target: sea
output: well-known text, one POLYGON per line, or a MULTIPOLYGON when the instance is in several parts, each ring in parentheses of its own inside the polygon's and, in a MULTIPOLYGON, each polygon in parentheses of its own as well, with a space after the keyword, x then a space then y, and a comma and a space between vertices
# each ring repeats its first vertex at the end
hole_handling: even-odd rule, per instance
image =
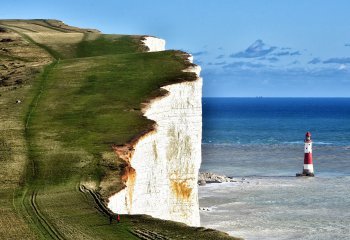
POLYGON ((203 130, 201 171, 226 175, 234 178, 235 182, 207 184, 199 187, 199 197, 201 221, 201 226, 222 230, 231 235, 249 240, 278 239, 305 239, 309 240, 350 239, 350 98, 259 98, 203 98, 203 130), (304 138, 307 131, 311 131, 313 143, 313 157, 315 177, 296 177, 295 173, 302 173, 304 153, 304 138))

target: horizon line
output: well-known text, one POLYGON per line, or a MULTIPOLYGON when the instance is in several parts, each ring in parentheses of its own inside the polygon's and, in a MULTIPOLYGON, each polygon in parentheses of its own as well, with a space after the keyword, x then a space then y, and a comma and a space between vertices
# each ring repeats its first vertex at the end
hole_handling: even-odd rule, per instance
POLYGON ((274 97, 268 96, 270 97, 258 96, 248 96, 242 97, 226 96, 202 96, 202 98, 259 98, 257 99, 266 98, 350 98, 350 96, 344 97, 297 97, 293 96, 283 97, 274 97))

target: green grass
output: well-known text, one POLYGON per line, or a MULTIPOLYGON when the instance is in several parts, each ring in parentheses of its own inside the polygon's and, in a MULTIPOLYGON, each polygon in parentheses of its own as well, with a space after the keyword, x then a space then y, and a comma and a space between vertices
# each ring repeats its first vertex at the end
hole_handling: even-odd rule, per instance
POLYGON ((119 54, 131 53, 140 52, 146 49, 140 45, 140 36, 113 35, 109 35, 103 34, 98 37, 97 39, 88 41, 84 40, 78 44, 76 52, 76 57, 86 57, 106 55, 119 54))
POLYGON ((29 92, 29 86, 22 87, 5 91, 0 93, 0 161, 1 165, 0 172, 0 239, 37 239, 39 235, 31 229, 31 224, 28 217, 25 212, 20 203, 22 194, 21 183, 23 183, 23 172, 25 172, 26 166, 28 159, 27 154, 28 154, 24 131, 23 119, 28 108, 28 101, 30 101, 29 92), (22 104, 15 104, 16 99, 21 96, 22 104))
POLYGON ((82 147, 93 153, 109 150, 111 144, 124 144, 139 133, 151 127, 152 122, 144 118, 140 110, 141 103, 148 101, 154 95, 158 93, 159 87, 180 79, 195 77, 181 71, 186 67, 181 54, 177 52, 169 51, 160 53, 144 53, 72 60, 61 61, 59 65, 51 72, 40 111, 51 111, 50 115, 42 114, 39 122, 43 125, 33 127, 48 129, 47 123, 60 133, 59 140, 68 144, 82 147))
MULTIPOLYGON (((33 89, 33 99, 26 118, 26 137, 28 142, 29 162, 27 169, 26 193, 22 203, 25 207, 28 215, 32 216, 32 226, 44 239, 56 237, 55 232, 59 232, 62 238, 75 239, 86 239, 90 236, 94 236, 94 239, 134 239, 133 235, 129 231, 127 220, 117 228, 110 226, 106 215, 96 210, 96 204, 89 195, 85 196, 77 190, 77 186, 83 178, 90 181, 98 182, 102 176, 99 163, 102 154, 101 149, 110 150, 110 144, 103 142, 97 145, 93 141, 94 135, 90 134, 99 132, 98 123, 100 127, 106 123, 100 120, 90 121, 90 128, 80 125, 80 119, 86 118, 84 110, 94 98, 89 99, 90 92, 81 90, 84 84, 88 85, 91 79, 85 76, 89 71, 83 67, 80 73, 76 71, 79 67, 70 67, 72 63, 81 64, 86 62, 93 67, 92 59, 81 59, 56 62, 46 67, 33 89), (32 196, 36 196, 36 208, 33 207, 32 196), (82 92, 77 97, 73 96, 78 92, 82 92), (73 101, 77 103, 79 108, 75 107, 73 101), (84 132, 88 134, 80 136, 84 132)), ((92 105, 90 110, 97 111, 98 105, 92 105)), ((102 87, 100 91, 106 91, 102 87)))

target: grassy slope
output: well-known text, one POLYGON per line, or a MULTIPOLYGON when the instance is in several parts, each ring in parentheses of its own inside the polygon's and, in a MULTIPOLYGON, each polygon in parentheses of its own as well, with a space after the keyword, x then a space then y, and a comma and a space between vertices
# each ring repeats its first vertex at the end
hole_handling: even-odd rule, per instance
MULTIPOLYGON (((26 104, 15 104, 16 99, 20 96, 26 96, 28 93, 28 87, 23 87, 17 89, 0 93, 0 161, 1 165, 0 172, 0 239, 33 239, 37 237, 35 233, 30 228, 26 220, 20 217, 21 206, 15 205, 17 198, 16 194, 18 191, 19 185, 27 159, 27 153, 26 142, 24 136, 24 126, 23 121, 24 113, 27 108, 26 104)), ((28 98, 20 98, 25 101, 28 98)))
MULTIPOLYGON (((29 95, 30 87, 29 81, 26 85, 0 87, 0 161, 1 165, 0 172, 0 239, 34 239, 39 237, 31 228, 26 218, 22 218, 23 208, 18 202, 19 184, 21 183, 28 156, 26 141, 24 134, 24 127, 23 120, 28 108, 28 104, 31 100, 29 95), (16 99, 21 99, 23 104, 15 104, 16 99)), ((11 47, 10 56, 6 51, 5 54, 0 56, 0 64, 4 64, 8 65, 14 63, 14 65, 23 64, 27 64, 27 69, 35 65, 37 70, 44 64, 46 64, 52 58, 45 51, 35 45, 20 41, 14 43, 10 43, 11 47)), ((8 36, 21 38, 13 33, 7 34, 1 32, 0 37, 6 37, 8 36)), ((32 77, 34 72, 29 71, 25 71, 25 74, 32 77)), ((10 69, 10 72, 19 71, 18 67, 17 69, 10 69)), ((2 48, 7 46, 3 43, 2 48)))
MULTIPOLYGON (((192 79, 193 75, 180 71, 188 65, 180 52, 172 51, 153 53, 144 53, 137 36, 100 35, 91 40, 79 42, 75 47, 67 46, 76 51, 67 55, 63 49, 60 53, 58 48, 66 46, 61 44, 49 53, 57 52, 55 61, 44 70, 30 89, 23 93, 27 96, 27 101, 21 106, 22 114, 15 115, 16 111, 10 111, 16 121, 23 117, 25 127, 20 127, 18 134, 28 145, 22 144, 22 150, 27 153, 28 161, 23 188, 3 189, 9 201, 14 195, 12 207, 7 203, 8 208, 16 208, 18 215, 23 217, 21 224, 25 233, 18 237, 28 236, 32 238, 55 239, 136 239, 135 232, 140 231, 151 235, 155 232, 174 239, 185 237, 187 239, 228 239, 227 235, 212 231, 205 231, 201 228, 189 228, 182 224, 158 220, 142 216, 122 216, 122 223, 109 225, 107 216, 96 204, 92 196, 78 190, 81 181, 92 186, 98 186, 100 180, 114 168, 117 175, 122 164, 111 151, 111 144, 123 144, 151 126, 152 122, 144 118, 140 111, 140 104, 159 94, 159 86, 184 79, 192 79)), ((0 148, 4 153, 3 158, 10 159, 12 154, 7 145, 0 142, 0 148)), ((10 94, 0 98, 6 100, 14 97, 10 94)), ((85 33, 85 39, 89 39, 89 34, 85 33)), ((53 46, 44 45, 47 50, 53 46)), ((37 45, 42 47, 43 43, 37 45)))

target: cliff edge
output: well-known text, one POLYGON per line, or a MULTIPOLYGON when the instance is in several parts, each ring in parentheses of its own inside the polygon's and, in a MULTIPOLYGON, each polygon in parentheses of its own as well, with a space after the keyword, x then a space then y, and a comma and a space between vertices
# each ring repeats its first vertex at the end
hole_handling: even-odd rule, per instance
MULTIPOLYGON (((118 193, 109 198, 108 207, 116 213, 129 214, 148 214, 154 217, 181 222, 194 226, 200 226, 197 183, 199 167, 201 163, 201 147, 202 113, 201 103, 202 91, 202 78, 199 78, 200 66, 192 66, 182 71, 196 73, 196 79, 168 85, 161 88, 167 91, 165 95, 154 99, 142 109, 145 117, 156 122, 153 130, 143 135, 127 148, 125 146, 115 147, 115 152, 123 159, 130 164, 130 170, 123 176, 126 187, 118 193)), ((152 51, 164 51, 165 41, 157 38, 148 38, 143 42, 152 51)), ((192 61, 190 55, 188 61, 192 61)))

